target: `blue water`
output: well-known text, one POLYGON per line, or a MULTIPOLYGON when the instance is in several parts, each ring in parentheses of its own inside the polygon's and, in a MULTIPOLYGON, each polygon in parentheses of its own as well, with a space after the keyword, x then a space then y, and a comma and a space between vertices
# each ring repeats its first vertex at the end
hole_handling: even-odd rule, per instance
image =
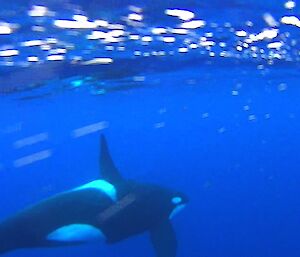
MULTIPOLYGON (((239 40, 234 33, 241 30, 257 34, 265 29, 273 30, 261 17, 268 12, 276 21, 287 15, 298 17, 300 2, 292 11, 284 7, 285 1, 186 1, 114 1, 71 1, 82 8, 80 12, 95 19, 99 16, 116 23, 128 12, 128 4, 145 8, 145 23, 143 27, 136 26, 128 27, 129 32, 148 35, 153 27, 174 27, 180 22, 163 14, 166 8, 178 8, 192 11, 209 25, 182 36, 176 35, 176 43, 169 45, 158 41, 147 45, 128 41, 107 45, 125 46, 125 51, 107 51, 102 45, 95 47, 95 43, 87 44, 85 30, 73 36, 65 30, 52 29, 51 23, 55 19, 70 19, 73 9, 59 1, 28 1, 0 2, 4 8, 0 17, 5 22, 18 24, 23 28, 9 35, 0 35, 1 51, 18 48, 21 52, 15 57, 1 57, 0 134, 0 220, 27 206, 52 195, 98 178, 99 134, 105 133, 116 164, 124 176, 141 181, 148 181, 175 188, 186 193, 190 199, 188 206, 173 220, 179 243, 178 257, 300 257, 300 197, 299 148, 300 144, 299 65, 298 26, 279 24, 278 36, 251 43, 265 51, 267 57, 253 57, 245 47, 241 52, 235 50, 239 40), (45 61, 48 50, 19 46, 26 40, 47 38, 51 36, 75 44, 75 49, 68 50, 64 61, 45 61), (32 24, 38 21, 26 14, 33 4, 41 4, 55 10, 55 15, 40 22, 48 30, 38 33, 30 30, 32 24), (177 53, 178 48, 186 46, 206 35, 207 40, 226 43, 226 51, 232 54, 228 58, 220 57, 222 49, 217 45, 210 49, 201 46, 186 53, 177 53), (97 57, 113 58, 113 64, 87 65, 70 65, 75 55, 87 61, 97 57), (25 61, 29 55, 39 56, 40 64, 33 64, 25 61), (267 47, 271 42, 283 42, 282 48, 273 50, 267 47), (153 56, 153 51, 175 52, 164 56, 153 56), (150 52, 150 57, 133 55, 138 50, 142 54, 150 52), (233 31, 226 30, 226 22, 231 24, 233 31), (245 21, 251 21, 253 26, 246 26, 245 21), (213 37, 204 34, 213 30, 213 37)), ((155 255, 146 235, 141 235, 111 246, 94 244, 82 246, 53 249, 20 250, 6 255, 11 257, 52 256, 107 256, 151 257, 155 255)))

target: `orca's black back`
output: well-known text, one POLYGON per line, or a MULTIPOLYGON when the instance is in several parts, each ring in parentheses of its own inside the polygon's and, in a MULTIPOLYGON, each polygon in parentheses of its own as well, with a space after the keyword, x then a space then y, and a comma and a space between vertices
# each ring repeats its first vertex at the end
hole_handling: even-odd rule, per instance
POLYGON ((60 227, 70 224, 89 224, 97 227, 97 217, 103 210, 110 206, 113 202, 107 195, 98 190, 92 189, 83 189, 85 190, 72 191, 56 195, 38 204, 28 208, 23 211, 16 214, 0 224, 0 253, 18 248, 55 246, 58 244, 53 244, 46 240, 48 234, 60 227))

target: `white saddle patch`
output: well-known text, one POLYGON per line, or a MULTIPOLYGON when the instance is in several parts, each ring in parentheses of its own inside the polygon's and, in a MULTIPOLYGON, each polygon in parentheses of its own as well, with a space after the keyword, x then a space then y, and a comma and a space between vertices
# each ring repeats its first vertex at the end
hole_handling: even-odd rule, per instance
POLYGON ((61 227, 50 233, 47 237, 48 240, 52 240, 66 242, 81 242, 105 240, 105 236, 100 229, 97 228, 93 226, 86 224, 73 224, 61 227))
POLYGON ((76 190, 91 189, 95 189, 100 191, 104 193, 114 201, 117 201, 117 192, 115 187, 110 183, 104 180, 97 180, 93 181, 78 187, 72 190, 78 191, 76 190))

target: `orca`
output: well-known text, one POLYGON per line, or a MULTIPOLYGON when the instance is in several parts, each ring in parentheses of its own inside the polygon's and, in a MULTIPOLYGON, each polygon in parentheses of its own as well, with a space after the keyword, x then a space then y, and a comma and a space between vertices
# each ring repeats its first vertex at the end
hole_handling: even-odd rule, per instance
POLYGON ((183 208, 188 201, 187 196, 182 193, 156 185, 136 182, 123 177, 112 160, 105 136, 101 135, 100 168, 102 179, 98 179, 73 189, 60 193, 27 208, 0 223, 0 254, 19 249, 30 248, 55 247, 78 245, 89 242, 102 241, 108 244, 113 244, 131 237, 148 231, 156 257, 175 257, 177 250, 177 242, 175 233, 170 220, 176 212, 183 208))

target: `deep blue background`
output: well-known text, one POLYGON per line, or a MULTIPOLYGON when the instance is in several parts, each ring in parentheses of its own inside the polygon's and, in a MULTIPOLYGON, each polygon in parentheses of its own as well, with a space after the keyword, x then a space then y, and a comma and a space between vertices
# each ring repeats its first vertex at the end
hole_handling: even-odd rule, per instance
MULTIPOLYGON (((109 127, 102 131, 106 135, 115 161, 124 176, 143 181, 150 181, 175 188, 187 193, 190 198, 188 207, 174 219, 180 245, 178 256, 193 257, 300 257, 300 220, 299 154, 300 138, 299 71, 296 64, 270 66, 261 72, 252 62, 235 65, 218 60, 209 64, 198 63, 164 72, 148 73, 142 88, 108 93, 100 96, 93 96, 84 88, 30 101, 17 101, 17 94, 0 97, 0 193, 1 219, 26 206, 53 194, 82 184, 98 177, 99 132, 76 139, 70 137, 73 129, 101 121, 108 121, 109 127), (13 160, 49 148, 54 152, 51 158, 20 168, 13 168, 13 160), (12 145, 16 140, 43 132, 49 133, 49 141, 15 150, 12 145), (288 86, 284 92, 277 89, 282 82, 288 86), (163 128, 156 128, 156 123, 164 123, 163 128), (238 89, 239 95, 233 96, 232 91, 238 89), (249 120, 249 115, 255 115, 256 120, 249 120), (245 106, 249 106, 250 110, 244 110, 245 106)), ((97 245, 58 249, 18 251, 6 255, 11 257, 56 256, 110 256, 151 257, 154 253, 145 235, 111 246, 97 245)), ((263 13, 265 8, 279 12, 283 1, 269 1, 262 7, 261 1, 246 1, 255 7, 252 11, 246 8, 248 14, 258 15, 255 8, 263 13)), ((231 11, 234 2, 208 1, 217 11, 221 7, 231 11)), ((213 14, 213 10, 208 8, 208 13, 213 14)))

